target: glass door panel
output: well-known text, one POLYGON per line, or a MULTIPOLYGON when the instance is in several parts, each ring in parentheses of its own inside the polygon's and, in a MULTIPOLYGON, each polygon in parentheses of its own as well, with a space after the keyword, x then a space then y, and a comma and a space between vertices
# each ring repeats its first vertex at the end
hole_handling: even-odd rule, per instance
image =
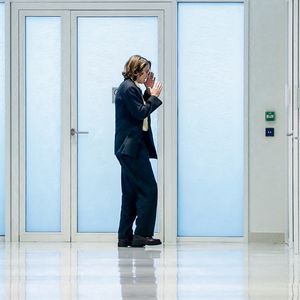
POLYGON ((20 20, 23 31, 21 42, 20 80, 21 84, 21 144, 21 196, 21 240, 69 240, 71 236, 68 232, 70 228, 69 197, 68 187, 70 167, 69 161, 70 151, 68 146, 70 121, 68 121, 70 109, 70 104, 67 89, 69 78, 69 71, 66 64, 69 50, 69 45, 65 42, 69 36, 65 27, 68 12, 34 11, 35 12, 25 11, 20 14, 20 20))
POLYGON ((178 236, 218 237, 223 236, 243 236, 244 224, 244 150, 243 146, 244 120, 244 14, 243 3, 179 3, 178 8, 178 155, 178 236))
MULTIPOLYGON (((88 132, 88 134, 78 134, 75 143, 77 147, 77 223, 77 233, 116 233, 118 228, 121 200, 120 173, 120 166, 114 154, 114 116, 115 112, 113 91, 123 80, 122 73, 125 62, 132 54, 139 54, 153 61, 152 69, 157 76, 158 70, 157 66, 158 60, 158 16, 78 16, 76 19, 77 29, 77 118, 76 127, 78 131, 88 132)), ((157 140, 157 116, 153 115, 152 121, 155 140, 157 140)), ((156 160, 153 164, 156 174, 156 160)))
POLYGON ((26 92, 26 158, 26 232, 61 232, 61 197, 60 193, 61 187, 60 161, 61 153, 61 51, 61 17, 26 17, 26 92))

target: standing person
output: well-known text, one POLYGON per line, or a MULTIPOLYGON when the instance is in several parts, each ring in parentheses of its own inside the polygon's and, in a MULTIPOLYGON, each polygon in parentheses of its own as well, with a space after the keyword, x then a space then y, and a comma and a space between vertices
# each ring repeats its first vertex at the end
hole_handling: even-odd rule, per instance
POLYGON ((118 235, 118 247, 125 247, 131 246, 136 247, 142 247, 146 245, 156 245, 161 244, 161 240, 153 238, 156 215, 157 203, 157 184, 152 169, 149 158, 157 158, 151 127, 150 114, 162 104, 161 100, 158 98, 162 89, 162 84, 155 81, 154 75, 151 71, 151 62, 139 55, 132 55, 125 64, 123 74, 124 80, 120 85, 117 91, 115 99, 115 153, 121 166, 122 203, 118 235), (144 95, 139 86, 140 84, 144 84, 146 88, 144 95), (136 228, 133 235, 132 227, 135 220, 136 228))

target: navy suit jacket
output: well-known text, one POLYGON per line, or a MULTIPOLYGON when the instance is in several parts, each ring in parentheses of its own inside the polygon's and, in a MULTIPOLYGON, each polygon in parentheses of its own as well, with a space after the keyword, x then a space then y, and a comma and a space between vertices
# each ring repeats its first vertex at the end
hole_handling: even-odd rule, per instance
POLYGON ((115 144, 114 151, 116 156, 121 154, 130 156, 136 158, 145 146, 148 152, 150 158, 157 158, 157 155, 152 135, 150 114, 162 104, 158 97, 152 96, 146 92, 143 95, 141 89, 137 87, 135 83, 129 78, 125 78, 119 87, 116 94, 115 101, 115 144), (149 128, 146 132, 142 130, 143 125, 143 121, 147 116, 149 128))

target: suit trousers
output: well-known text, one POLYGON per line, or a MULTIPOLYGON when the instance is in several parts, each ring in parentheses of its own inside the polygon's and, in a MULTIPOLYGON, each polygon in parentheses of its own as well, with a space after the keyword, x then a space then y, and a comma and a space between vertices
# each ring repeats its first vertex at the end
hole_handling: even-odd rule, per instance
POLYGON ((141 155, 137 158, 134 158, 127 155, 116 155, 121 165, 121 177, 122 197, 122 201, 120 219, 118 234, 119 239, 132 239, 133 233, 132 227, 135 220, 136 222, 135 234, 142 236, 153 236, 155 224, 157 205, 157 185, 148 155, 141 155))

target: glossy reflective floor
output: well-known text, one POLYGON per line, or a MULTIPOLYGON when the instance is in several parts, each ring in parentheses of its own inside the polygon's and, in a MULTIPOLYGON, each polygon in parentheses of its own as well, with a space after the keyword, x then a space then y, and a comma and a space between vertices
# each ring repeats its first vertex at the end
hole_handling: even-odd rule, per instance
POLYGON ((97 299, 102 300, 121 299, 125 300, 162 299, 178 300, 187 299, 220 299, 225 300, 260 299, 265 300, 272 299, 300 299, 300 259, 287 246, 278 244, 203 243, 186 243, 173 246, 158 246, 150 248, 117 248, 113 243, 73 243, 69 244, 55 243, 0 243, 0 299, 34 299, 41 300, 52 299, 97 299))

